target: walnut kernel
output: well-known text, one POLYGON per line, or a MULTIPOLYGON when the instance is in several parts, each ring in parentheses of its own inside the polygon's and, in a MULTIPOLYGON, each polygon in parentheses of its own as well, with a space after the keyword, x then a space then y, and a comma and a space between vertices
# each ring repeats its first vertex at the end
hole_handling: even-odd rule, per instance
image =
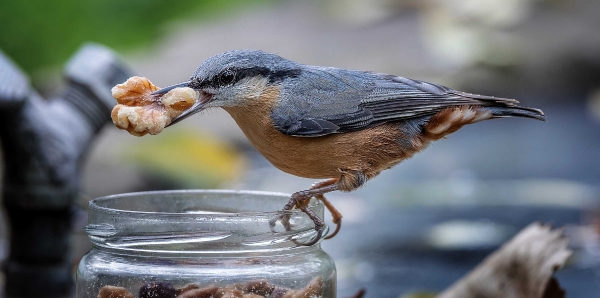
POLYGON ((123 84, 119 84, 112 88, 112 94, 118 103, 112 110, 111 115, 113 122, 118 128, 126 130, 131 134, 137 136, 142 136, 148 134, 156 135, 162 131, 171 121, 193 105, 198 97, 196 91, 190 88, 184 87, 173 89, 163 96, 150 94, 160 89, 151 83, 147 78, 134 76, 130 78, 123 84))

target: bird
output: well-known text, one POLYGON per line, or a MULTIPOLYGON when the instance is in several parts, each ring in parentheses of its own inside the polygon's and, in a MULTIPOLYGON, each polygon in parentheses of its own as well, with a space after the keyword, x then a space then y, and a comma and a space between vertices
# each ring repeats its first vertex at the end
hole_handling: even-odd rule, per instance
POLYGON ((283 210, 300 209, 313 220, 317 235, 305 245, 315 244, 322 235, 325 224, 308 206, 310 199, 314 197, 323 201, 333 215, 333 221, 337 226, 335 232, 325 238, 330 238, 339 231, 342 216, 323 195, 335 191, 349 192, 358 189, 371 179, 424 149, 433 141, 441 139, 466 125, 489 119, 509 117, 523 117, 545 121, 545 114, 540 109, 518 106, 518 100, 462 92, 438 84, 377 72, 308 65, 286 59, 278 55, 258 50, 233 50, 212 56, 201 63, 187 81, 155 91, 153 96, 160 96, 175 88, 188 87, 197 91, 198 99, 194 104, 171 122, 170 126, 205 109, 221 108, 228 112, 251 143, 276 168, 296 176, 321 180, 308 189, 293 193, 283 210))

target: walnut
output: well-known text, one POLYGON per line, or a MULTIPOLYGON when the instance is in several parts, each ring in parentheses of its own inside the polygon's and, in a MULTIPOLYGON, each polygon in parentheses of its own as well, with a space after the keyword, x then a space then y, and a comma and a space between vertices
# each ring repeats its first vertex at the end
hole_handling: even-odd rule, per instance
POLYGON ((131 134, 137 136, 142 136, 149 133, 155 135, 161 132, 171 121, 193 105, 198 97, 197 93, 193 89, 185 87, 177 88, 171 90, 166 94, 162 96, 151 95, 152 92, 159 90, 159 88, 151 83, 147 78, 134 76, 130 78, 124 83, 116 86, 112 88, 112 94, 118 103, 113 109, 111 113, 112 120, 118 128, 126 130, 131 134))
POLYGON ((178 290, 179 294, 176 298, 213 298, 216 293, 219 289, 217 286, 212 285, 202 288, 196 284, 188 284, 183 288, 178 290))
POLYGON ((133 294, 132 294, 126 289, 121 287, 113 286, 107 285, 109 286, 105 286, 100 289, 98 294, 98 298, 134 298, 133 294))

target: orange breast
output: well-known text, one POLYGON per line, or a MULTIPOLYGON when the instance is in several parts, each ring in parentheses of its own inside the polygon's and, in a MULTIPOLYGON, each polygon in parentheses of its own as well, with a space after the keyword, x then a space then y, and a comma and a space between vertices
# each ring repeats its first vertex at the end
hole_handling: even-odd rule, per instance
POLYGON ((317 179, 330 178, 336 178, 340 176, 340 170, 357 170, 365 172, 369 178, 411 156, 425 145, 420 139, 414 140, 412 148, 408 150, 398 144, 403 135, 397 124, 385 124, 372 128, 350 133, 335 134, 319 137, 297 137, 285 135, 274 128, 270 116, 272 109, 279 94, 279 90, 273 86, 265 89, 260 99, 251 100, 246 106, 225 108, 258 151, 263 155, 276 167, 283 171, 298 176, 317 179))

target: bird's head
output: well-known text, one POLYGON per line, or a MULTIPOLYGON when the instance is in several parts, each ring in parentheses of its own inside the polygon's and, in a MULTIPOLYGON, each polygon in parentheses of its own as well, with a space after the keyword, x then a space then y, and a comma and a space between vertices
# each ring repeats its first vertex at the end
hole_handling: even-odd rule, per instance
POLYGON ((153 93, 157 95, 164 94, 177 87, 189 87, 194 89, 199 93, 199 98, 193 106, 174 119, 170 126, 204 109, 212 107, 229 107, 242 106, 253 100, 257 99, 266 87, 281 83, 285 79, 299 76, 301 69, 300 65, 276 55, 256 50, 237 50, 223 53, 209 58, 202 62, 188 81, 161 89, 153 93))

